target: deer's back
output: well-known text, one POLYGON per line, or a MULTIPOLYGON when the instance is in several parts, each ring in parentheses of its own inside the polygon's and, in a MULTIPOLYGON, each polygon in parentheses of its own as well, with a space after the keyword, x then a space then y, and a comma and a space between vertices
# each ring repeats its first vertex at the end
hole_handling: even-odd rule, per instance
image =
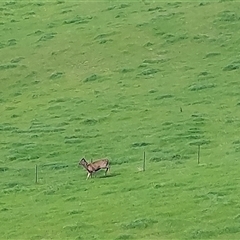
POLYGON ((93 162, 90 164, 88 165, 90 165, 96 170, 98 170, 107 166, 108 166, 109 162, 109 160, 107 159, 99 159, 101 160, 97 160, 93 162))

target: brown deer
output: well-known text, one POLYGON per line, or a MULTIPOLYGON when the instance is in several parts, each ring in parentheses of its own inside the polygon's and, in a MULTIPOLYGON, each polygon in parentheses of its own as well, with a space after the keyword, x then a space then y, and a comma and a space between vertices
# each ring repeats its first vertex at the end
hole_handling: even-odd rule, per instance
POLYGON ((109 170, 110 166, 109 165, 109 160, 107 159, 103 159, 97 160, 93 162, 89 163, 84 159, 86 158, 82 158, 79 162, 79 166, 81 165, 87 170, 88 174, 86 180, 91 176, 92 178, 92 174, 95 172, 96 172, 101 169, 106 169, 105 172, 105 176, 106 174, 109 170))

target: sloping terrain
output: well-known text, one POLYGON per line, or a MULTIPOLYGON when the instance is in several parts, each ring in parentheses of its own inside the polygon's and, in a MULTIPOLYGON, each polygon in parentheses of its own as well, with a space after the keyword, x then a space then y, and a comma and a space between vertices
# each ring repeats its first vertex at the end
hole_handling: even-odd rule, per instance
POLYGON ((58 1, 9 1, 0 3, 0 109, 1 113, 0 124, 0 234, 3 239, 214 239, 239 239, 240 235, 238 176, 240 141, 238 128, 240 124, 239 70, 240 66, 239 44, 240 26, 239 3, 231 1, 183 1, 179 2, 143 1, 89 1, 58 1), (111 162, 110 176, 103 178, 103 172, 97 173, 95 177, 86 181, 86 172, 77 165, 82 156, 89 160, 108 156, 111 162), (146 172, 141 171, 144 150, 146 154, 146 172), (35 184, 35 168, 37 164, 38 170, 38 184, 35 184), (200 164, 197 163, 197 153, 200 145, 200 164))

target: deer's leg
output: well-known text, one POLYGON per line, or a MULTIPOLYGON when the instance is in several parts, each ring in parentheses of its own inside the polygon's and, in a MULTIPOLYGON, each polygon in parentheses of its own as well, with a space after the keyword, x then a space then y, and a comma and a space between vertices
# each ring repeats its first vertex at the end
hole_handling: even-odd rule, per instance
POLYGON ((107 172, 109 172, 109 165, 106 169, 105 174, 106 176, 107 172))
POLYGON ((91 177, 91 173, 89 171, 86 179, 86 181, 89 177, 90 175, 91 177))

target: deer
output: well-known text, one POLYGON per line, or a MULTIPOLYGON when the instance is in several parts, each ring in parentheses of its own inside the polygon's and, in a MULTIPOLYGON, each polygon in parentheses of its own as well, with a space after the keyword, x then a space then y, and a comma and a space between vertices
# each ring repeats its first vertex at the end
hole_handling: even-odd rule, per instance
POLYGON ((90 177, 92 177, 92 174, 97 171, 102 169, 106 169, 105 172, 105 176, 109 170, 110 166, 109 165, 109 160, 107 159, 100 159, 90 163, 87 162, 85 158, 82 158, 79 162, 79 167, 80 165, 82 166, 86 169, 88 173, 87 176, 86 180, 90 177))

